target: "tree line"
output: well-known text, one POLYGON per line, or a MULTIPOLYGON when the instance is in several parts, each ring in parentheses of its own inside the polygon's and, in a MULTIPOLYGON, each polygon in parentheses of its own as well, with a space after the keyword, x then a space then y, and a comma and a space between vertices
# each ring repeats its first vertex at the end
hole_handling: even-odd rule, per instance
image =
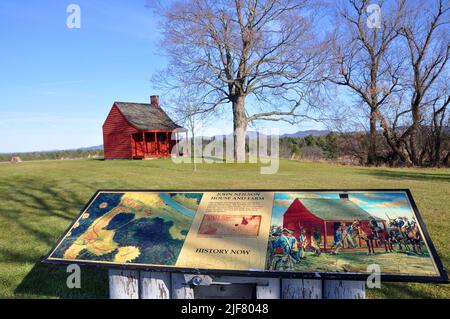
POLYGON ((103 150, 64 150, 60 151, 54 151, 32 152, 0 154, 0 162, 9 162, 14 157, 19 157, 22 161, 37 160, 56 160, 69 159, 92 158, 103 158, 103 150))
POLYGON ((448 62, 450 52, 448 28, 450 4, 447 0, 422 1, 392 0, 380 1, 356 0, 324 1, 293 0, 189 0, 161 4, 157 6, 162 34, 161 49, 169 61, 168 66, 154 77, 154 85, 178 101, 188 101, 189 107, 181 106, 174 110, 181 122, 197 117, 231 115, 233 119, 236 161, 245 160, 245 134, 249 126, 261 121, 284 122, 300 124, 307 119, 320 120, 333 130, 353 139, 346 150, 364 158, 363 163, 370 165, 385 163, 393 165, 432 166, 448 165, 450 153, 448 106, 450 102, 448 62), (365 129, 365 134, 355 133, 365 129))

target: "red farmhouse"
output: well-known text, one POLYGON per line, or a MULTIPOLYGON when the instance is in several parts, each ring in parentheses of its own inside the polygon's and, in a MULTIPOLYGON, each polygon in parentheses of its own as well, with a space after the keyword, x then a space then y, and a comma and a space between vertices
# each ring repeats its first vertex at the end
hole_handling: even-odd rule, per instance
POLYGON ((176 151, 172 151, 173 147, 178 139, 178 135, 179 131, 188 132, 184 129, 174 123, 162 109, 159 104, 159 96, 151 96, 151 104, 120 102, 115 101, 103 125, 104 159, 141 159, 152 158, 175 155, 176 151))

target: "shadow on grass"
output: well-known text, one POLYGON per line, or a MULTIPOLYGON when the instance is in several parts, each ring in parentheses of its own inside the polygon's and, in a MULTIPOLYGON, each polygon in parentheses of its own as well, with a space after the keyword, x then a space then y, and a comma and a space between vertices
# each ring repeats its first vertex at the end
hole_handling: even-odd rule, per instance
POLYGON ((431 173, 421 172, 399 171, 386 170, 374 169, 364 169, 359 172, 360 174, 369 175, 375 177, 385 178, 392 179, 399 179, 403 180, 405 179, 416 180, 420 180, 439 181, 450 182, 450 174, 442 173, 431 173))
POLYGON ((86 189, 88 194, 92 186, 71 180, 71 187, 62 187, 50 179, 25 177, 25 178, 3 179, 0 189, 0 201, 3 205, 0 217, 3 224, 11 226, 14 231, 9 238, 0 242, 0 257, 3 261, 13 264, 11 270, 18 278, 20 283, 17 287, 12 280, 9 289, 19 297, 43 298, 47 297, 64 298, 108 298, 108 278, 106 269, 83 267, 81 274, 81 289, 69 289, 66 285, 68 274, 64 265, 49 265, 41 263, 43 253, 47 253, 55 243, 57 239, 86 203, 88 198, 83 198, 79 190, 86 189), (22 273, 20 269, 30 264, 34 267, 27 273, 22 273))
POLYGON ((108 298, 108 274, 106 269, 90 267, 81 267, 81 288, 77 288, 69 289, 66 284, 67 277, 71 274, 66 272, 66 266, 62 265, 50 265, 37 262, 17 287, 14 292, 19 297, 36 297, 75 298, 108 298))

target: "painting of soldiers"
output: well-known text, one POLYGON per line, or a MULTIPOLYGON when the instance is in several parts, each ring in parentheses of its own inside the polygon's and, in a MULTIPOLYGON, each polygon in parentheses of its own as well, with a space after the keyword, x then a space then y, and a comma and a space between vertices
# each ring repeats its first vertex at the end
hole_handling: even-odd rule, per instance
POLYGON ((294 264, 297 260, 296 255, 293 250, 293 244, 295 243, 289 235, 293 233, 291 230, 284 228, 279 236, 274 241, 272 247, 273 255, 271 263, 270 270, 275 270, 290 271, 294 270, 294 264))
POLYGON ((295 272, 312 271, 364 272, 369 264, 380 264, 384 272, 391 274, 407 272, 411 274, 432 274, 436 269, 430 257, 430 252, 422 235, 420 221, 412 210, 407 196, 402 192, 350 192, 346 193, 330 192, 312 192, 298 193, 280 192, 275 194, 272 218, 272 227, 269 240, 267 263, 270 270, 287 271, 293 268, 295 272), (273 232, 278 229, 278 233, 273 232))

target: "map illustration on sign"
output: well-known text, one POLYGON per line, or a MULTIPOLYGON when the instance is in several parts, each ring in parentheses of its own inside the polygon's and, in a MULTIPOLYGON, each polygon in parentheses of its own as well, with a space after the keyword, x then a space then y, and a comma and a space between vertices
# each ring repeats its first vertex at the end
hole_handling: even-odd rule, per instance
POLYGON ((131 192, 119 193, 99 193, 93 201, 71 228, 48 259, 57 259, 119 263, 133 263, 171 265, 175 264, 181 249, 202 195, 197 193, 153 193, 131 192))
POLYGON ((376 265, 387 280, 434 281, 448 281, 448 277, 427 232, 409 190, 394 190, 264 191, 132 191, 98 191, 43 261, 57 263, 76 263, 128 267, 133 269, 162 268, 166 270, 181 269, 207 273, 262 272, 269 276, 289 276, 301 274, 306 278, 312 278, 316 276, 349 279, 359 276, 368 276, 372 271, 370 267, 376 265))
POLYGON ((258 236, 261 220, 261 215, 228 215, 210 214, 206 214, 203 218, 198 233, 199 235, 216 236, 251 236, 255 237, 258 236))

